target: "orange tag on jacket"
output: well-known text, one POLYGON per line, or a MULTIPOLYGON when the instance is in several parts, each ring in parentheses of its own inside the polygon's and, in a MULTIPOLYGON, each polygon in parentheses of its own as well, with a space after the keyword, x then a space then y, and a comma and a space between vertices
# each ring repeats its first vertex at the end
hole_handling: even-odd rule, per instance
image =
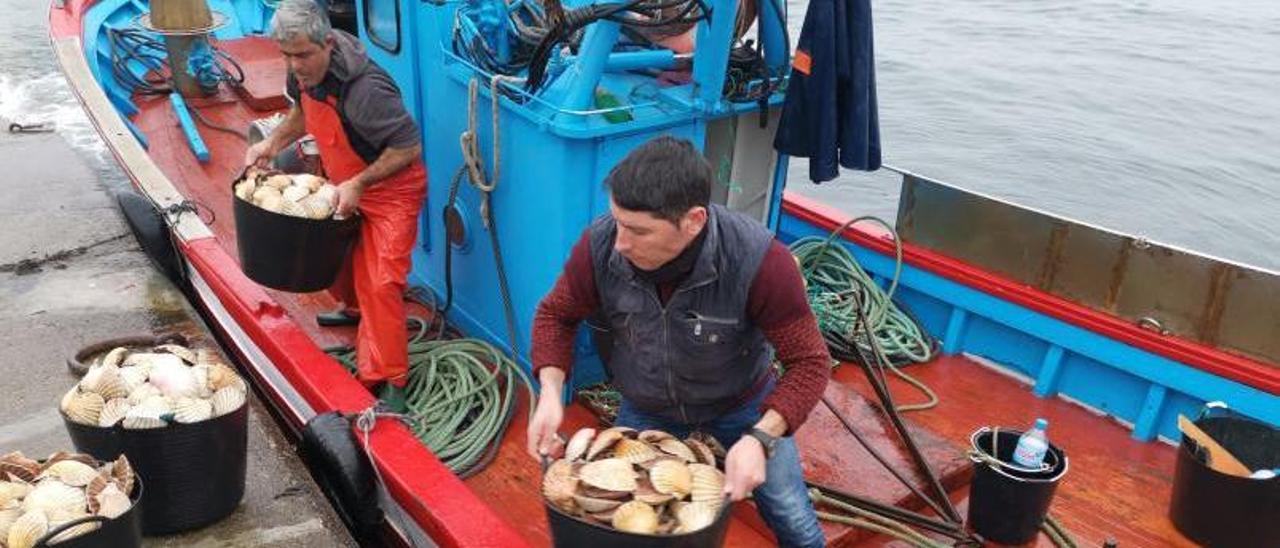
POLYGON ((794 69, 802 73, 807 76, 810 75, 812 66, 812 60, 809 54, 805 51, 801 50, 797 50, 792 63, 794 69))

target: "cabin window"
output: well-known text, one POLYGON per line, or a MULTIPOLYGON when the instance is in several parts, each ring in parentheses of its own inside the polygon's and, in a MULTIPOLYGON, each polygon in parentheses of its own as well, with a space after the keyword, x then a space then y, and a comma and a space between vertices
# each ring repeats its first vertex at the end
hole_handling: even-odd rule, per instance
POLYGON ((366 32, 372 43, 392 53, 397 53, 400 48, 400 19, 399 0, 364 0, 366 32))

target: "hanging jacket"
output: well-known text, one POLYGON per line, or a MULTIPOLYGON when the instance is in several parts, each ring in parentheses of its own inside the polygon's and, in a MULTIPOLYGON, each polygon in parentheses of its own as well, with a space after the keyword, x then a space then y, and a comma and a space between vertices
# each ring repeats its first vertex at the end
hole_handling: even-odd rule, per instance
POLYGON ((876 97, 872 23, 870 0, 813 0, 809 5, 793 61, 782 114, 774 145, 778 151, 793 156, 810 158, 809 176, 816 183, 836 178, 840 166, 850 169, 873 171, 881 166, 881 154, 876 97))

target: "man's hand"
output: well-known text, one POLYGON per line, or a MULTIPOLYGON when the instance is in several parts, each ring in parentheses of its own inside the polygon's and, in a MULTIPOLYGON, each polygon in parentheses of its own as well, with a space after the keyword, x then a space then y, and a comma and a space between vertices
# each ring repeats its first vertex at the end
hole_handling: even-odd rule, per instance
POLYGON ((271 139, 265 139, 253 145, 248 148, 245 155, 245 167, 256 166, 264 169, 270 167, 270 163, 273 159, 275 154, 274 148, 271 139))
POLYGON ((534 459, 540 459, 543 455, 555 457, 563 450, 563 443, 557 432, 563 420, 564 408, 561 399, 561 392, 565 375, 563 371, 553 367, 548 367, 541 370, 539 376, 541 387, 540 395, 533 416, 530 420, 527 431, 527 451, 534 459))
POLYGON ((349 217, 355 213, 359 204, 360 199, 364 191, 364 184, 355 179, 351 179, 342 183, 337 186, 337 202, 334 215, 334 219, 344 219, 349 217))
POLYGON ((728 450, 725 459, 725 474, 724 493, 736 502, 742 500, 757 487, 765 482, 766 476, 766 457, 763 445, 753 436, 744 436, 728 450))

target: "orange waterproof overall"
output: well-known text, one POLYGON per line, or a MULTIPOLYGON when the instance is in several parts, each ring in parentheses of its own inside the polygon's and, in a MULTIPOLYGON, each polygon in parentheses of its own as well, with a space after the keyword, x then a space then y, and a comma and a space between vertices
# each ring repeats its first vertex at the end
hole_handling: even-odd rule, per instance
MULTIPOLYGON (((358 210, 362 216, 361 233, 348 263, 329 292, 352 309, 358 309, 361 317, 356 339, 358 378, 369 386, 384 380, 401 387, 407 380, 408 368, 406 318, 403 297, 411 264, 411 254, 416 238, 418 215, 426 192, 427 174, 420 158, 389 177, 368 186, 359 201, 358 210)), ((336 185, 358 175, 368 165, 352 148, 342 125, 334 97, 319 102, 303 92, 301 104, 307 132, 315 138, 326 176, 336 185)))

